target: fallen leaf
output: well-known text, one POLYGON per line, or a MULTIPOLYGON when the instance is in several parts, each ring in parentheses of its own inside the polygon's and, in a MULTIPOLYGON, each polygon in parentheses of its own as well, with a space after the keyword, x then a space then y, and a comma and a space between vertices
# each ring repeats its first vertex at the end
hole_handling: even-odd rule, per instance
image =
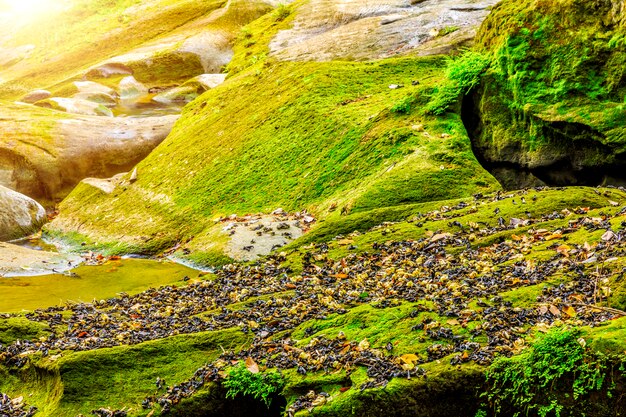
POLYGON ((550 313, 554 316, 556 317, 560 317, 561 316, 561 312, 560 311, 556 306, 552 305, 550 305, 549 308, 550 313))
POLYGON ((414 354, 404 354, 399 357, 400 361, 401 360, 406 364, 412 364, 418 361, 418 357, 414 354))
POLYGON ((368 339, 364 339, 359 343, 358 348, 359 351, 363 351, 369 349, 370 345, 370 343, 366 340, 368 339))
POLYGON ((452 234, 450 233, 440 233, 432 236, 430 240, 431 242, 432 243, 445 239, 452 236, 452 234))
POLYGON ((556 232, 552 234, 551 234, 544 239, 547 241, 548 241, 562 238, 563 236, 561 232, 556 232))
POLYGON ((574 307, 570 306, 565 309, 564 308, 564 313, 568 315, 569 317, 573 317, 576 316, 577 313, 574 307))
POLYGON ((604 241, 611 241, 615 239, 616 238, 616 234, 610 230, 608 230, 602 235, 601 239, 604 241))
POLYGON ((245 359, 245 364, 248 371, 254 374, 256 374, 260 372, 258 364, 250 357, 249 357, 245 359))
POLYGON ((404 370, 409 371, 415 368, 415 365, 412 363, 404 363, 401 365, 404 370))

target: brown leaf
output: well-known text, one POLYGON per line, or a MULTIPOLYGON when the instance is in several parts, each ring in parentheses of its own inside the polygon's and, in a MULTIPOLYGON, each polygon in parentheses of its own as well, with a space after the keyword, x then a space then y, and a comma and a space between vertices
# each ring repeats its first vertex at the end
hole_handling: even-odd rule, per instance
POLYGON ((431 243, 433 243, 447 238, 452 236, 452 234, 450 233, 440 233, 432 236, 431 240, 430 238, 431 243))
POLYGON ((254 374, 256 374, 260 372, 258 364, 250 357, 249 357, 245 359, 245 364, 248 371, 254 374))
POLYGON ((359 343, 358 348, 359 351, 363 351, 369 349, 370 345, 370 343, 366 340, 368 339, 364 339, 359 343))
POLYGON ((561 316, 561 312, 560 311, 556 306, 552 305, 550 305, 549 308, 550 313, 554 316, 556 317, 560 317, 561 316))
POLYGON ((561 245, 556 248, 556 250, 557 252, 562 255, 566 257, 569 257, 569 251, 572 249, 568 246, 566 245, 561 245))

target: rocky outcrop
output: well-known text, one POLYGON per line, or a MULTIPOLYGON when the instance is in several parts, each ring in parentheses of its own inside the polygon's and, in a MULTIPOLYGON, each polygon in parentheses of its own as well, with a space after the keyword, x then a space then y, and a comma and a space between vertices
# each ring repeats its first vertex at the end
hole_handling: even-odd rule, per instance
POLYGON ((39 229, 46 219, 46 213, 43 207, 31 198, 30 198, 0 185, 0 241, 5 241, 19 238, 33 233, 39 229))
POLYGON ((167 136, 178 116, 149 117, 140 119, 126 118, 109 118, 85 116, 71 116, 50 110, 25 105, 21 106, 5 104, 0 109, 0 184, 43 201, 59 201, 77 184, 85 177, 108 178, 118 173, 127 171, 143 158, 167 136))
POLYGON ((279 32, 270 45, 272 55, 280 60, 321 61, 337 59, 368 60, 415 52, 425 55, 445 53, 460 45, 467 45, 473 38, 478 27, 488 14, 490 7, 496 4, 498 0, 426 0, 422 1, 392 0, 379 1, 369 0, 348 2, 341 0, 322 0, 309 2, 298 9, 293 24, 293 28, 279 32))
POLYGON ((463 101, 462 114, 477 157, 500 181, 506 188, 519 188, 531 185, 626 185, 626 129, 623 100, 626 89, 626 44, 621 21, 625 12, 618 1, 602 0, 591 3, 572 0, 561 2, 558 7, 550 3, 528 1, 504 1, 496 7, 481 29, 477 41, 493 58, 493 63, 479 87, 470 93, 463 101), (591 35, 596 41, 588 42, 591 35))

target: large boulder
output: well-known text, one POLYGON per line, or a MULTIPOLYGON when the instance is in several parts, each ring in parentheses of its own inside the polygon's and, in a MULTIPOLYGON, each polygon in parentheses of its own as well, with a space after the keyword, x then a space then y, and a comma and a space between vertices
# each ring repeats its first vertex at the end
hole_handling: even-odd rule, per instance
POLYGON ((35 232, 41 227, 46 219, 46 213, 44 208, 34 200, 26 196, 0 185, 0 241, 6 241, 15 239, 26 236, 35 232))
POLYGON ((147 117, 138 119, 132 118, 112 118, 72 115, 27 105, 6 104, 0 105, 0 184, 47 203, 61 200, 77 184, 85 177, 107 178, 130 169, 141 160, 168 135, 178 116, 147 117))
MULTIPOLYGON (((49 99, 38 101, 35 105, 46 108, 82 115, 99 116, 114 117, 112 112, 106 105, 94 101, 81 98, 54 97, 49 99)), ((89 98, 94 98, 91 94, 89 98)))
POLYGON ((282 30, 270 44, 271 54, 280 60, 319 61, 338 59, 363 60, 375 59, 413 52, 424 54, 436 54, 448 52, 453 46, 466 45, 473 39, 477 29, 488 14, 490 7, 496 4, 499 0, 431 0, 417 1, 397 0, 364 0, 347 2, 343 0, 322 0, 309 2, 297 9, 292 29, 282 30))
POLYGON ((497 5, 480 30, 477 40, 478 46, 492 57, 492 64, 481 84, 463 100, 463 118, 478 156, 506 188, 520 188, 531 185, 596 185, 605 184, 624 185, 626 181, 626 126, 624 99, 626 92, 626 40, 624 29, 625 12, 622 1, 613 0, 541 2, 530 0, 507 0, 497 5))
POLYGON ((174 83, 181 83, 193 77, 206 73, 219 73, 230 61, 233 56, 232 44, 239 32, 240 28, 272 10, 272 2, 260 0, 235 0, 227 2, 225 6, 171 34, 146 43, 121 55, 114 56, 106 61, 97 64, 86 72, 86 78, 93 79, 115 75, 131 75, 141 83, 153 86, 164 86, 174 83))
POLYGON ((226 74, 202 74, 191 79, 180 86, 162 92, 153 97, 153 101, 164 104, 177 103, 187 103, 192 101, 206 91, 216 87, 224 82, 226 78, 226 74))
POLYGON ((44 100, 51 97, 51 93, 49 91, 41 89, 37 89, 39 90, 34 90, 30 92, 23 97, 19 100, 25 103, 31 103, 31 104, 41 100, 44 100))

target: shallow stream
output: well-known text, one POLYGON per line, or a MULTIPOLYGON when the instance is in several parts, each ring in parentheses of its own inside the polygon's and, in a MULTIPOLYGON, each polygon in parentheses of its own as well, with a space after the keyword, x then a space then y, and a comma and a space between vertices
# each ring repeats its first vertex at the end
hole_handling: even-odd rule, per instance
POLYGON ((67 302, 90 302, 95 299, 99 300, 113 297, 117 294, 123 292, 130 294, 135 294, 147 289, 177 283, 182 283, 187 278, 191 279, 198 276, 198 271, 168 260, 130 259, 108 261, 101 265, 93 266, 82 265, 74 269, 68 274, 10 277, 0 278, 0 312, 19 312, 23 310, 30 310, 63 304, 67 302))

